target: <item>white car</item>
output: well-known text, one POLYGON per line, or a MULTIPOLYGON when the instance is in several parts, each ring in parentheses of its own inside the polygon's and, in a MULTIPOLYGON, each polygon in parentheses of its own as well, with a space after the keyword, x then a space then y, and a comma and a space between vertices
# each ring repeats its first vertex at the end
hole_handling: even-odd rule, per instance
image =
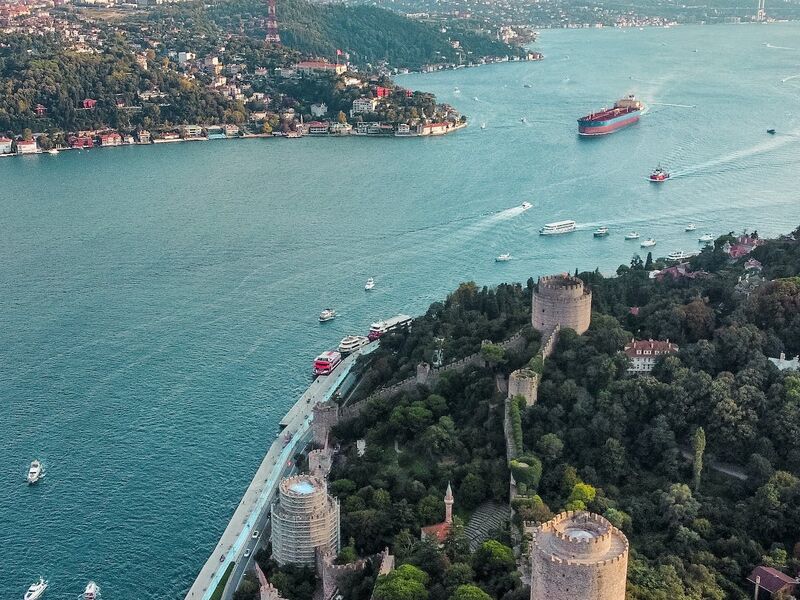
POLYGON ((256 531, 253 531, 252 536, 251 534, 252 539, 256 539, 259 537, 260 533, 258 530, 254 530, 256 531))
POLYGON ((251 550, 252 549, 249 548, 245 549, 243 556, 246 558, 250 556, 251 552, 251 550))

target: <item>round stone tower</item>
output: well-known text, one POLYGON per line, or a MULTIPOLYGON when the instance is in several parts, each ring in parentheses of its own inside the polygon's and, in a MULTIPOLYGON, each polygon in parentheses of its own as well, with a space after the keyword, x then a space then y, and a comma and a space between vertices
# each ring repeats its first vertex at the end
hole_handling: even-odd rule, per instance
POLYGON ((625 600, 628 553, 628 542, 624 534, 602 516, 584 511, 568 511, 539 526, 534 533, 531 547, 532 565, 531 600, 573 600, 580 599, 603 600, 625 600))
POLYGON ((541 277, 533 293, 532 302, 532 325, 534 329, 543 332, 551 331, 557 326, 574 329, 579 335, 584 333, 588 329, 591 318, 591 291, 585 288, 583 281, 578 278, 566 274, 560 275, 541 277))

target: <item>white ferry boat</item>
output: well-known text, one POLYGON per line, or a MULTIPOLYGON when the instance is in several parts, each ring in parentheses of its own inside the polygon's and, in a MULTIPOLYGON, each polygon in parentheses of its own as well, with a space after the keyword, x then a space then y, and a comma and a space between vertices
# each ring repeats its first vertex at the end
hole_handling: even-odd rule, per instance
POLYGON ((341 354, 337 351, 325 351, 315 359, 313 367, 313 375, 327 375, 341 363, 342 359, 341 354))
POLYGON ((34 460, 31 464, 27 476, 27 481, 29 485, 37 483, 42 476, 43 471, 41 462, 38 460, 34 460))
POLYGON ((696 226, 694 223, 690 223, 685 227, 685 231, 688 232, 695 231, 697 227, 696 226))
POLYGON ((367 291, 372 290, 375 286, 374 278, 370 277, 366 280, 365 289, 367 291))
POLYGON ((368 336, 361 336, 353 335, 351 336, 347 336, 342 339, 338 347, 339 352, 343 357, 354 352, 364 346, 370 343, 368 336))
POLYGON ((330 308, 326 308, 320 313, 319 318, 319 322, 326 322, 332 320, 337 317, 336 311, 330 308))
POLYGON ((24 600, 38 600, 44 593, 48 586, 48 582, 40 577, 40 580, 36 583, 32 584, 27 591, 24 596, 24 600))
POLYGON ((676 261, 685 260, 694 255, 680 250, 669 253, 666 258, 671 261, 676 261))
POLYGON ((507 253, 505 253, 496 257, 495 261, 498 262, 507 262, 511 260, 511 255, 507 253))
POLYGON ((708 233, 706 233, 698 238, 699 243, 709 243, 714 241, 714 238, 712 234, 708 233))
POLYGON ((630 232, 625 235, 625 240, 634 240, 639 239, 640 236, 638 232, 630 232))
POLYGON ((652 237, 641 242, 640 247, 644 248, 648 248, 656 246, 656 242, 652 237))
POLYGON ((89 581, 81 597, 84 600, 98 600, 101 595, 99 586, 93 581, 89 581))
POLYGON ((547 224, 539 231, 540 235, 554 235, 572 232, 576 230, 576 223, 572 220, 566 220, 547 224))
POLYGON ((403 328, 410 328, 413 319, 409 316, 400 314, 384 321, 379 321, 372 324, 368 336, 369 340, 373 341, 379 338, 386 333, 403 328))
POLYGON ((523 202, 521 205, 521 209, 524 211, 529 209, 532 208, 532 204, 528 202, 523 202))

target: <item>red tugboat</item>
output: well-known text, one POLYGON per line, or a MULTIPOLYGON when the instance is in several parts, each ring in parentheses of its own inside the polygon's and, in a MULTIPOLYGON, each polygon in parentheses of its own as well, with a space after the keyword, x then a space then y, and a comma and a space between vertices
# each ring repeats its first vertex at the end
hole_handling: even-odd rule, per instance
POLYGON ((652 182, 660 183, 666 181, 670 176, 669 172, 659 166, 650 174, 649 179, 652 182))

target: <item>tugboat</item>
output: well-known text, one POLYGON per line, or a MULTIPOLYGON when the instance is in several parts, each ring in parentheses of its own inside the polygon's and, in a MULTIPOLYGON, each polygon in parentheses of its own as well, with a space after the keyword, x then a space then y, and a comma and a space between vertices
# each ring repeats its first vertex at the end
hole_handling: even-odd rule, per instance
POLYGON ((604 226, 602 226, 595 230, 593 234, 595 238, 604 237, 608 236, 609 232, 608 227, 604 226))
POLYGON ((84 600, 98 600, 101 595, 99 586, 93 581, 89 581, 81 597, 84 600))
POLYGON ((330 308, 326 308, 320 313, 319 318, 319 322, 326 322, 332 320, 337 316, 336 311, 330 308))
POLYGON ((32 584, 27 591, 24 596, 24 600, 38 600, 44 593, 48 586, 48 582, 41 577, 40 578, 39 582, 32 584))
POLYGON ((649 179, 652 182, 663 182, 667 180, 670 176, 669 172, 664 169, 660 166, 659 166, 650 174, 649 179))
POLYGON ((495 261, 498 262, 507 262, 511 260, 511 255, 507 253, 505 253, 496 257, 495 261))
POLYGON ((625 235, 625 240, 634 240, 639 239, 640 236, 638 232, 630 232, 625 235))
POLYGON ((35 460, 31 463, 27 477, 27 483, 30 485, 37 483, 43 474, 42 464, 39 460, 35 460))

